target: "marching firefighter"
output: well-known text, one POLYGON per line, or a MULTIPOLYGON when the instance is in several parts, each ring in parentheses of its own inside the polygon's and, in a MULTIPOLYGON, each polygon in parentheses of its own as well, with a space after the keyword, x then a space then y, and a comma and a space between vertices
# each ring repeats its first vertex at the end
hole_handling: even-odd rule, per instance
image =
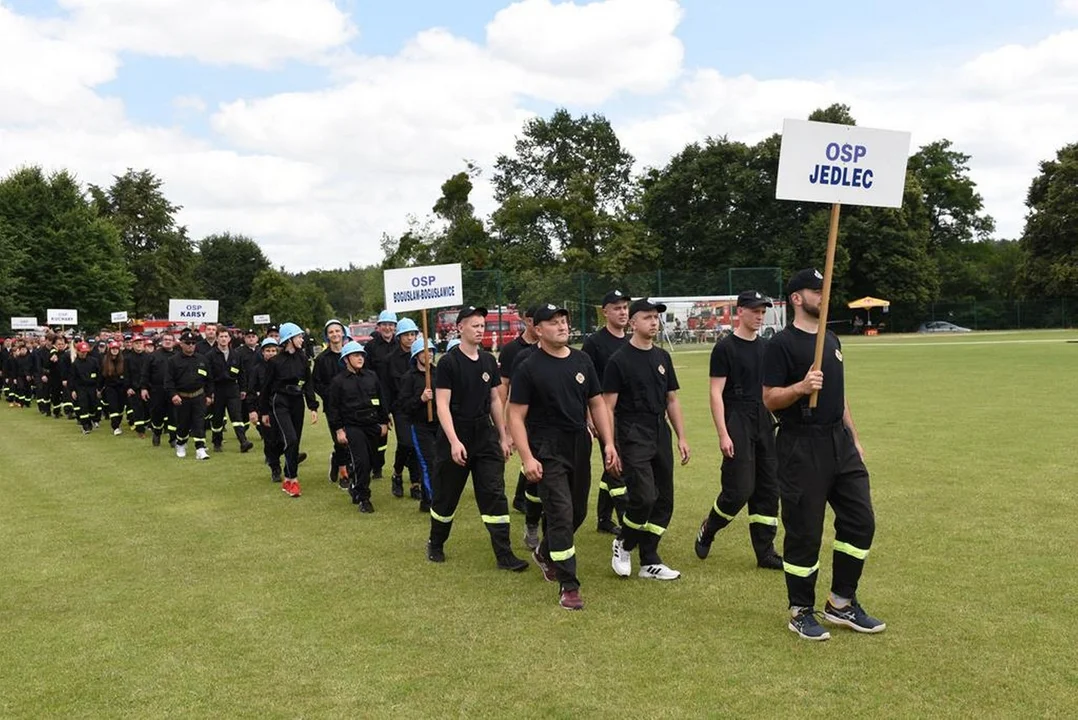
POLYGON ((214 389, 210 428, 212 433, 213 452, 222 452, 223 438, 226 412, 240 446, 240 453, 247 453, 253 446, 246 436, 247 418, 242 412, 241 388, 244 382, 243 371, 243 358, 231 344, 231 338, 227 332, 217 332, 214 349, 207 355, 214 389))
POLYGON ((301 460, 300 443, 302 437, 304 417, 304 401, 310 410, 312 425, 318 421, 318 406, 310 379, 310 366, 303 350, 303 333, 300 327, 293 323, 283 323, 279 329, 280 349, 276 357, 267 363, 266 376, 260 393, 259 408, 262 423, 278 436, 284 456, 282 491, 292 497, 300 497, 301 489, 298 480, 298 466, 301 460))
POLYGON ((98 360, 90 355, 90 345, 84 341, 80 341, 76 346, 77 355, 71 366, 68 383, 68 387, 75 405, 75 411, 84 435, 89 434, 93 426, 93 417, 98 401, 98 391, 101 385, 100 366, 98 360))
POLYGON ((376 374, 365 366, 365 353, 363 345, 351 340, 341 347, 339 362, 344 365, 344 370, 333 379, 327 391, 325 406, 326 417, 336 444, 343 448, 349 483, 348 488, 353 501, 362 513, 374 513, 374 507, 370 499, 370 468, 378 447, 382 444, 389 431, 389 417, 381 383, 376 374))
POLYGON ((476 503, 489 533, 498 568, 518 572, 527 569, 527 563, 513 554, 510 541, 510 520, 504 485, 504 465, 511 452, 511 445, 502 423, 504 414, 498 389, 500 384, 496 359, 480 347, 485 327, 486 309, 469 306, 460 311, 456 320, 462 343, 442 357, 437 367, 435 396, 440 430, 436 439, 430 534, 427 547, 428 561, 445 562, 444 544, 448 540, 459 501, 469 475, 472 479, 476 503))
POLYGON ((212 406, 214 399, 214 385, 208 358, 196 351, 198 335, 190 330, 185 330, 180 337, 181 351, 172 355, 168 362, 164 383, 164 391, 175 410, 176 444, 175 449, 177 457, 186 458, 186 442, 193 438, 196 451, 196 460, 205 460, 210 457, 206 449, 205 426, 205 409, 212 406))
POLYGON ((695 552, 701 560, 707 557, 717 532, 728 525, 747 503, 748 507, 749 535, 760 568, 782 569, 782 558, 776 552, 773 545, 778 525, 778 492, 773 417, 763 404, 762 382, 765 342, 757 337, 767 310, 772 304, 769 298, 757 291, 744 291, 737 298, 738 325, 733 333, 714 346, 710 361, 710 398, 712 417, 719 436, 720 451, 723 457, 721 469, 721 491, 700 528, 695 543, 695 552))
MULTIPOLYGON (((376 331, 370 341, 364 345, 366 357, 365 363, 367 367, 375 372, 381 380, 386 393, 391 393, 391 379, 389 375, 389 356, 397 345, 395 338, 398 321, 396 313, 384 309, 377 318, 376 331)), ((385 460, 386 447, 384 446, 377 451, 372 469, 372 478, 377 479, 381 478, 385 460)))
POLYGON ((409 424, 413 452, 411 458, 410 477, 420 482, 420 512, 429 512, 432 484, 432 476, 435 466, 435 442, 438 425, 437 414, 433 412, 433 390, 427 383, 428 364, 433 362, 435 351, 432 345, 427 353, 425 338, 419 338, 411 346, 412 367, 404 376, 399 387, 397 405, 398 411, 409 424))
POLYGON ((156 447, 160 446, 162 433, 167 429, 169 437, 169 446, 176 447, 176 426, 174 420, 174 408, 165 389, 165 384, 169 363, 175 352, 175 341, 172 333, 165 333, 160 336, 160 346, 146 357, 140 384, 140 394, 147 406, 152 436, 152 445, 156 447))
MULTIPOLYGON (((325 347, 314 360, 312 372, 312 383, 314 391, 321 400, 324 411, 328 418, 328 393, 330 385, 335 377, 342 372, 341 352, 346 340, 350 339, 343 323, 337 319, 331 319, 325 323, 324 330, 325 347)), ((341 468, 348 467, 347 448, 336 441, 336 431, 331 425, 329 429, 333 446, 330 457, 329 480, 333 483, 341 482, 347 488, 347 477, 341 477, 341 468)))
POLYGON ((108 343, 106 352, 101 361, 102 389, 102 397, 108 416, 113 435, 119 435, 123 432, 120 427, 123 419, 123 412, 128 390, 130 386, 121 344, 113 340, 108 343))
POLYGON ((265 380, 267 365, 277 354, 279 349, 277 341, 271 337, 267 337, 260 344, 261 359, 250 363, 250 373, 245 375, 246 395, 252 407, 248 416, 251 424, 256 427, 263 441, 265 463, 270 470, 272 483, 282 482, 281 469, 281 460, 282 450, 276 433, 261 423, 258 411, 260 394, 265 380))

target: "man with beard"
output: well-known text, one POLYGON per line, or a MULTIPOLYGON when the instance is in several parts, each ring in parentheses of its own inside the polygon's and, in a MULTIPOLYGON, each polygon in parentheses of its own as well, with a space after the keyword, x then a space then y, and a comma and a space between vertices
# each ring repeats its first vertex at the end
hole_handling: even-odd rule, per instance
POLYGON ((805 269, 792 276, 785 290, 794 313, 793 324, 776 334, 766 346, 763 379, 763 400, 768 409, 775 413, 781 426, 776 441, 782 522, 785 532, 783 557, 790 612, 788 628, 804 639, 820 641, 831 637, 815 618, 815 590, 826 505, 830 504, 836 517, 831 590, 822 617, 862 633, 878 633, 887 625, 866 613, 855 596, 876 527, 869 489, 869 475, 863 461, 863 452, 844 392, 844 367, 840 341, 819 324, 823 279, 818 270, 805 269), (818 332, 826 332, 821 369, 812 369, 818 332), (810 409, 810 395, 818 392, 818 407, 810 409))

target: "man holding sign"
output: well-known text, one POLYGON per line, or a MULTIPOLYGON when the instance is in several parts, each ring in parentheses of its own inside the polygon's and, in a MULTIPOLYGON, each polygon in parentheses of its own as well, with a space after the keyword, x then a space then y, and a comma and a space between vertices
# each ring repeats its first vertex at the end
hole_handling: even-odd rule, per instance
POLYGON ((856 592, 874 534, 875 524, 869 489, 869 475, 863 461, 863 453, 844 393, 844 368, 840 342, 834 334, 821 327, 820 314, 824 276, 811 268, 796 273, 787 284, 788 305, 794 309, 793 324, 776 334, 766 346, 763 381, 763 400, 781 424, 776 442, 784 540, 784 566, 791 616, 788 628, 806 640, 828 640, 831 635, 815 620, 815 590, 826 505, 830 504, 835 514, 832 587, 822 617, 866 634, 884 631, 886 624, 867 614, 857 601, 856 592), (816 341, 819 332, 825 332, 823 361, 819 370, 813 369, 816 341), (816 406, 811 408, 810 395, 819 397, 816 406))

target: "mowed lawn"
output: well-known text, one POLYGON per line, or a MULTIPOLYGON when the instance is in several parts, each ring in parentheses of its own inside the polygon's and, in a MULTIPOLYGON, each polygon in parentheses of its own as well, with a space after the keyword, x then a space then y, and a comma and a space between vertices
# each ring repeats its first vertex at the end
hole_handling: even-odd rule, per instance
MULTIPOLYGON (((269 482, 259 449, 242 457, 233 438, 207 463, 178 459, 129 433, 115 439, 103 429, 83 438, 74 424, 0 406, 0 544, 0 716, 7 717, 714 717, 985 717, 1072 716, 1078 697, 1078 522, 1078 423, 1075 419, 1078 332, 854 339, 845 344, 848 391, 867 454, 879 527, 859 596, 868 609, 889 623, 882 636, 861 636, 837 628, 830 643, 805 643, 787 630, 782 573, 756 569, 743 516, 720 535, 707 562, 692 554, 693 535, 718 490, 719 454, 707 406, 707 351, 679 348, 675 354, 695 457, 678 472, 674 520, 662 543, 664 559, 684 575, 674 583, 616 579, 609 568, 610 539, 596 533, 591 515, 576 540, 586 610, 566 613, 535 567, 519 575, 497 571, 469 489, 462 500, 444 566, 423 558, 429 521, 411 500, 391 498, 388 479, 374 482, 375 515, 363 516, 325 477, 329 440, 323 421, 305 431, 304 497, 292 501, 269 482)), ((828 530, 818 590, 821 602, 831 578, 828 530)), ((522 516, 513 513, 513 541, 521 555, 522 516)), ((515 458, 505 474, 515 480, 515 458)))

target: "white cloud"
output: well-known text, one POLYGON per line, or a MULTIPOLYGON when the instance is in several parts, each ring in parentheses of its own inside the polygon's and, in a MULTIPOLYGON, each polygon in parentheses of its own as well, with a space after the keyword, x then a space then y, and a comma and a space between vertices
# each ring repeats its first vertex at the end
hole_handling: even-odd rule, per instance
MULTIPOLYGON (((149 168, 163 178, 170 200, 184 206, 180 219, 195 237, 228 229, 256 237, 274 263, 301 269, 378 261, 380 234, 403 230, 409 214, 426 214, 438 195, 440 184, 470 158, 489 170, 497 153, 508 152, 526 117, 528 98, 602 112, 608 98, 638 98, 627 116, 611 116, 622 140, 643 164, 662 165, 687 143, 715 134, 753 142, 779 130, 783 117, 801 117, 833 102, 848 102, 861 125, 912 130, 915 145, 946 137, 972 156, 972 173, 1004 237, 1020 233, 1025 192, 1039 162, 1073 139, 1073 118, 1078 115, 1078 35, 1065 31, 1030 46, 1007 46, 924 76, 900 67, 889 77, 836 76, 828 79, 730 77, 713 68, 682 69, 682 45, 674 34, 681 12, 675 0, 607 0, 586 5, 523 0, 496 14, 487 26, 485 43, 477 43, 434 28, 417 34, 396 55, 363 57, 338 52, 356 30, 330 1, 301 3, 113 0, 62 0, 73 14, 51 22, 30 20, 0 6, 0 174, 25 163, 74 170, 85 182, 105 183, 128 167, 149 168), (130 119, 121 100, 108 97, 99 89, 119 72, 121 51, 125 62, 136 63, 140 54, 193 57, 207 63, 233 62, 264 68, 289 57, 320 63, 334 53, 323 90, 244 97, 208 109, 198 95, 171 98, 178 117, 207 116, 213 134, 197 139, 182 127, 153 127, 130 119)), ((480 179, 474 200, 481 213, 492 210, 489 186, 480 179)))
POLYGON ((60 0, 60 5, 72 13, 67 31, 72 35, 90 39, 103 48, 152 56, 187 57, 214 64, 237 64, 266 69, 286 59, 314 60, 349 41, 356 31, 348 16, 339 9, 332 0, 60 0))
POLYGON ((1063 14, 1072 15, 1078 15, 1078 0, 1057 0, 1056 6, 1058 11, 1063 14))

